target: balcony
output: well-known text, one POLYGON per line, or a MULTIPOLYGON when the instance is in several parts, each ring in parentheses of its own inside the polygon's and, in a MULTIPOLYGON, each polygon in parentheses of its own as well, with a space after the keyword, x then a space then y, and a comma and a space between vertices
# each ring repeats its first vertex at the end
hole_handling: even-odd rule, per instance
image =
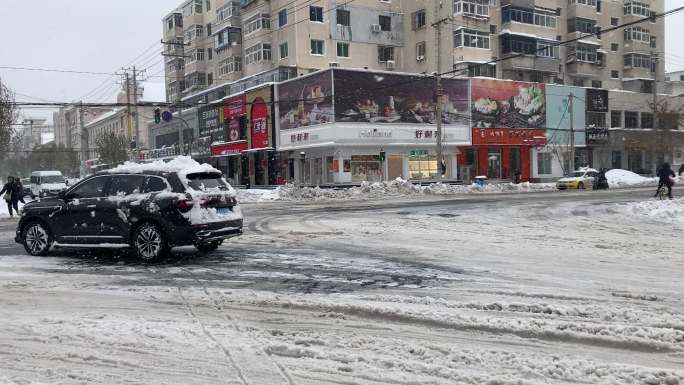
POLYGON ((540 57, 532 55, 523 55, 525 56, 520 56, 507 60, 501 62, 501 67, 503 71, 519 70, 528 71, 532 70, 536 72, 540 72, 552 74, 556 74, 560 73, 560 59, 544 57, 540 57))

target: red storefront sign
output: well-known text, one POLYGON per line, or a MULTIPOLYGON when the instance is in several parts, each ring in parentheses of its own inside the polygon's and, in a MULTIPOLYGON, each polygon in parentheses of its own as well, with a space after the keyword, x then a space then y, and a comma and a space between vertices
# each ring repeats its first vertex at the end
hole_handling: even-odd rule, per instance
POLYGON ((544 129, 529 129, 507 128, 473 128, 472 135, 472 145, 507 145, 530 146, 542 146, 546 144, 546 137, 544 129))
POLYGON ((247 150, 248 146, 247 141, 243 141, 233 142, 219 145, 215 146, 212 146, 211 151, 211 156, 225 156, 238 155, 242 153, 242 151, 247 150))
POLYGON ((251 133, 252 149, 269 148, 268 118, 268 109, 266 104, 261 97, 256 97, 252 103, 251 112, 251 133))
POLYGON ((226 121, 246 114, 246 96, 245 94, 230 98, 224 100, 224 118, 226 121))

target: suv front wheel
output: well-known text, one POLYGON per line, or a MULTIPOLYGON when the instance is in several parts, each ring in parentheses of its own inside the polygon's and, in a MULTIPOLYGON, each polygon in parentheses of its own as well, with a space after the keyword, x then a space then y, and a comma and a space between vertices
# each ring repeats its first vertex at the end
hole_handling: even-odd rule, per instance
POLYGON ((25 225, 22 234, 23 244, 26 250, 30 255, 37 256, 44 256, 48 254, 51 244, 51 237, 49 229, 41 222, 32 222, 25 225))
POLYGON ((145 223, 138 227, 137 227, 133 235, 132 247, 138 257, 144 261, 152 261, 157 260, 164 256, 168 251, 168 245, 161 229, 158 225, 151 223, 145 223))

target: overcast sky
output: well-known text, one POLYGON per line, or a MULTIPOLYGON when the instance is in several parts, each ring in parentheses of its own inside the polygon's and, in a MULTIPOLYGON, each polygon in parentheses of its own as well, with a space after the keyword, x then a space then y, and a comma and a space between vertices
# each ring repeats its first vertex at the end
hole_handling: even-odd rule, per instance
MULTIPOLYGON (((162 27, 161 19, 180 4, 181 0, 118 0, 114 1, 52 0, 20 1, 0 0, 0 36, 4 37, 0 49, 0 66, 33 67, 111 73, 118 71, 124 65, 136 64, 138 68, 150 67, 147 74, 161 76, 163 69, 160 56, 162 27), (144 55, 132 63, 140 54, 144 55)), ((66 74, 0 69, 0 78, 16 92, 18 101, 75 101, 86 96, 85 101, 114 101, 114 96, 119 87, 114 84, 118 79, 113 76, 66 74)), ((668 71, 684 69, 684 11, 666 18, 666 66, 668 71)), ((666 10, 684 4, 684 0, 666 0, 666 10)), ((33 110, 27 113, 37 116, 52 116, 45 110, 33 110)), ((162 83, 162 77, 150 77, 149 81, 162 83)))

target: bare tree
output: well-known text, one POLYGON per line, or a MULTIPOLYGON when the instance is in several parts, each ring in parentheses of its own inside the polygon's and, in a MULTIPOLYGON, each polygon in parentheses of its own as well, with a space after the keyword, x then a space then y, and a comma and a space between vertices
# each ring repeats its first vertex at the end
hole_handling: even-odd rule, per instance
POLYGON ((18 117, 18 110, 15 103, 14 93, 9 88, 4 85, 0 78, 0 160, 3 160, 7 155, 11 140, 14 134, 13 124, 15 123, 18 117))

